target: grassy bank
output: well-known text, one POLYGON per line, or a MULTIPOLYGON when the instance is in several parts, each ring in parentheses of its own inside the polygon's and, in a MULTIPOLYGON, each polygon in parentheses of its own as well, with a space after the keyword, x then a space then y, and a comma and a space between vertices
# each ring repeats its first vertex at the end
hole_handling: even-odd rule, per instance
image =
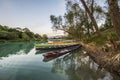
POLYGON ((116 42, 119 40, 113 28, 108 28, 110 29, 107 29, 103 31, 101 31, 102 35, 102 37, 99 37, 96 35, 95 34, 91 36, 92 37, 88 39, 83 45, 86 50, 88 54, 100 67, 100 68, 104 68, 117 75, 120 76, 120 43, 115 44, 117 45, 117 48, 113 48, 113 44, 111 44, 109 39, 108 36, 111 35, 112 35, 113 40, 116 42), (110 46, 107 46, 106 43, 109 43, 110 46))
POLYGON ((108 36, 112 35, 113 39, 113 40, 117 41, 118 39, 116 34, 113 28, 108 28, 110 29, 107 29, 103 31, 101 31, 102 35, 102 37, 99 37, 95 34, 94 34, 88 39, 87 39, 85 43, 89 43, 93 42, 97 45, 103 45, 107 42, 105 41, 109 41, 108 36))

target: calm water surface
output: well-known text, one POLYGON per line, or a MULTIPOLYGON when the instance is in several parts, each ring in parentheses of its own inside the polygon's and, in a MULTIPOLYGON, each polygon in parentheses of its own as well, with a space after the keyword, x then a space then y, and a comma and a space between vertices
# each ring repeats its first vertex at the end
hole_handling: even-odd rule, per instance
POLYGON ((34 47, 34 43, 30 42, 21 42, 17 43, 1 43, 0 46, 0 80, 115 80, 113 76, 108 72, 102 69, 103 70, 98 69, 98 65, 94 63, 84 51, 85 50, 78 50, 64 55, 48 61, 44 60, 44 58, 42 55, 46 52, 44 51, 36 51, 34 47))

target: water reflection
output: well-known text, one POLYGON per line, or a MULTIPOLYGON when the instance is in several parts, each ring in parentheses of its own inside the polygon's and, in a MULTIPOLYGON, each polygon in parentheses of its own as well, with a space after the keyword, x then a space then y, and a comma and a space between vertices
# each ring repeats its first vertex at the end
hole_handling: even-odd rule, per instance
POLYGON ((33 42, 20 42, 18 43, 4 43, 0 44, 0 57, 4 57, 3 56, 5 57, 9 55, 15 54, 19 53, 18 54, 26 53, 26 54, 34 47, 33 44, 34 46, 33 42))
MULTIPOLYGON (((108 72, 103 69, 102 70, 98 69, 98 65, 91 60, 87 54, 83 54, 83 51, 82 50, 76 53, 73 53, 72 55, 72 53, 67 55, 62 58, 57 58, 59 59, 54 60, 53 65, 51 72, 56 73, 62 73, 68 76, 69 80, 114 80, 112 76, 111 76, 109 72, 108 72)), ((116 78, 115 80, 117 80, 116 78)))
POLYGON ((103 70, 98 69, 98 65, 93 62, 89 57, 88 55, 83 52, 85 50, 77 50, 71 53, 66 54, 51 60, 47 62, 45 62, 43 61, 44 57, 42 56, 44 53, 37 51, 36 51, 32 42, 22 42, 18 43, 14 43, 0 44, 0 80, 120 80, 120 79, 114 79, 114 76, 113 76, 108 72, 103 69, 103 70))
POLYGON ((0 52, 1 56, 0 65, 0 80, 51 80, 49 79, 54 80, 67 80, 65 76, 64 78, 61 74, 53 74, 51 73, 51 69, 52 65, 51 62, 47 63, 47 64, 42 61, 43 60, 43 56, 40 54, 36 54, 37 52, 34 47, 33 44, 34 43, 10 43, 6 44, 0 44, 0 49, 4 51, 2 51, 0 52), (14 49, 15 48, 17 49, 14 49))

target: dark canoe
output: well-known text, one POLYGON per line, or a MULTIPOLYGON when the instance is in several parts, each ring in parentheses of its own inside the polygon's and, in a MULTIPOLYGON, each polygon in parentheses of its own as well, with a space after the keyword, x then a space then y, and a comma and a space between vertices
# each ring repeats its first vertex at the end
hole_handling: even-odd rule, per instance
POLYGON ((44 58, 48 58, 46 59, 51 58, 55 57, 60 56, 67 53, 77 49, 82 46, 78 44, 73 46, 72 46, 62 49, 54 51, 46 52, 48 53, 43 54, 44 58))
POLYGON ((38 47, 36 47, 36 50, 56 50, 54 49, 58 50, 56 49, 62 49, 75 46, 79 45, 81 44, 72 44, 68 45, 58 45, 46 46, 42 47, 44 46, 38 47))

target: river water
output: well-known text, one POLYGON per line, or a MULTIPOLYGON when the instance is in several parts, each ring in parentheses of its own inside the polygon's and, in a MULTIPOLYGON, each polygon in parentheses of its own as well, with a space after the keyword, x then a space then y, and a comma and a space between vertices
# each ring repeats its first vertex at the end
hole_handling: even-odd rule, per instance
POLYGON ((92 61, 88 55, 86 54, 84 50, 80 49, 56 58, 54 59, 48 60, 44 60, 43 54, 47 51, 36 51, 34 47, 34 43, 32 42, 19 42, 17 43, 1 43, 0 46, 0 80, 115 80, 115 77, 111 74, 105 70, 103 68, 102 70, 98 69, 98 65, 92 61))

